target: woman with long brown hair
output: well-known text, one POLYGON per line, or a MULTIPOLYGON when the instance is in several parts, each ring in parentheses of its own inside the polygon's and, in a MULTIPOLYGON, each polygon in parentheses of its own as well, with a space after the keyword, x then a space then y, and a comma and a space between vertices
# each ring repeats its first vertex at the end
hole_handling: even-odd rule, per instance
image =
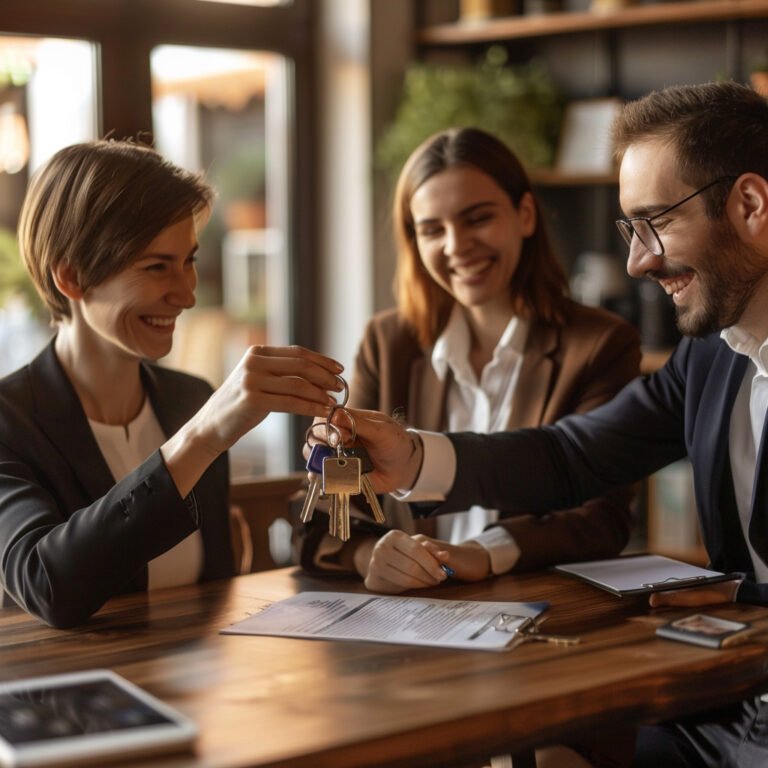
MULTIPOLYGON (((459 127, 436 134, 416 149, 404 166, 396 188, 393 214, 398 256, 395 283, 397 308, 377 314, 368 324, 359 350, 350 389, 351 407, 401 413, 408 425, 422 430, 490 432, 549 424, 569 413, 587 411, 606 401, 639 372, 639 336, 633 327, 608 311, 581 306, 568 298, 566 277, 547 236, 542 212, 521 162, 502 142, 484 131, 459 127)), ((384 504, 392 530, 357 520, 350 540, 343 545, 317 528, 306 532, 301 561, 305 567, 359 572, 372 591, 395 592, 435 585, 446 579, 446 570, 423 544, 428 541, 439 544, 456 578, 473 580, 513 570, 533 569, 554 563, 617 555, 629 539, 631 490, 620 489, 575 509, 550 511, 517 509, 487 510, 477 508, 414 524, 407 507, 388 498, 384 504)), ((421 472, 443 472, 440 461, 421 472)))

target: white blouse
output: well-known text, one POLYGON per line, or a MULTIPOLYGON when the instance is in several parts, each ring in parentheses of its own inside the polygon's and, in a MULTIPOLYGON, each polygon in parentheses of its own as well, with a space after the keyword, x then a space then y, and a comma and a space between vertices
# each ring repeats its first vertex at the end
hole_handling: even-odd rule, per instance
MULTIPOLYGON (((99 447, 116 482, 118 482, 135 469, 165 442, 166 438, 155 415, 148 398, 145 398, 144 405, 135 419, 127 425, 110 425, 88 420, 99 447)), ((203 566, 203 547, 201 532, 198 529, 168 551, 148 563, 148 589, 174 586, 198 582, 203 566)))
MULTIPOLYGON (((431 363, 439 379, 444 382, 450 368, 452 376, 447 395, 446 413, 447 419, 443 427, 450 432, 468 431, 484 434, 506 430, 510 418, 514 393, 519 379, 529 327, 525 319, 515 316, 511 318, 494 351, 492 359, 483 369, 479 381, 470 363, 470 330, 461 307, 456 304, 444 330, 434 345, 431 356, 431 363)), ((498 520, 498 511, 475 506, 466 512, 443 515, 437 518, 437 536, 454 544, 478 536, 487 525, 498 520)))

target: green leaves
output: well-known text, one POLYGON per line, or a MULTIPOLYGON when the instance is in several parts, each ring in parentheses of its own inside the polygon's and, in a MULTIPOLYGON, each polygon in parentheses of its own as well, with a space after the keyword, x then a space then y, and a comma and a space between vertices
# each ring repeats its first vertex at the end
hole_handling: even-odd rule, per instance
POLYGON ((21 260, 15 235, 10 230, 0 227, 0 308, 13 296, 21 297, 33 312, 42 314, 42 304, 21 260))
POLYGON ((406 71, 402 98, 394 120, 385 131, 377 147, 376 165, 396 177, 408 156, 421 142, 434 133, 452 127, 479 127, 505 141, 527 168, 552 166, 563 113, 564 99, 542 62, 535 60, 518 67, 506 66, 507 54, 502 46, 491 46, 478 64, 466 66, 450 66, 420 63, 414 64, 406 71))

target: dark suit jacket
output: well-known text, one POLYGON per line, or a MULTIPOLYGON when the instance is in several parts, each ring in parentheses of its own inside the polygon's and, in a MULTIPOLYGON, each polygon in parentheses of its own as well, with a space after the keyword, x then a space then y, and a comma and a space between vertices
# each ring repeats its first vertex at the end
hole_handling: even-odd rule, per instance
MULTIPOLYGON (((511 498, 518 504, 541 508, 576 504, 610 484, 631 482, 687 455, 693 464, 695 495, 703 538, 713 568, 726 572, 742 572, 746 578, 738 593, 739 601, 768 604, 768 584, 756 584, 746 543, 741 531, 730 470, 729 443, 730 414, 749 360, 735 353, 716 334, 701 340, 684 339, 662 371, 631 383, 609 403, 588 414, 568 417, 545 429, 496 434, 484 438, 469 434, 450 435, 458 454, 458 470, 454 486, 441 510, 462 509, 469 501, 481 500, 487 507, 511 498), (501 462, 512 471, 494 472, 501 462)), ((749 538, 761 559, 768 563, 768 457, 764 433, 758 457, 749 538)))
MULTIPOLYGON (((0 579, 4 590, 22 607, 54 626, 71 626, 85 621, 109 598, 117 593, 147 589, 147 563, 200 527, 205 547, 203 579, 227 577, 234 574, 228 514, 228 464, 225 454, 212 465, 187 499, 181 499, 158 451, 133 472, 116 484, 95 440, 79 400, 56 355, 52 343, 28 365, 0 381, 0 579)), ((207 382, 144 362, 141 375, 155 413, 165 434, 170 436, 198 410, 212 392, 207 382)))
MULTIPOLYGON (((566 414, 587 411, 605 402, 639 373, 640 352, 638 331, 612 313, 567 302, 565 323, 560 327, 533 320, 529 331, 522 367, 513 400, 508 429, 552 423, 566 414)), ((350 391, 350 405, 390 413, 397 408, 404 409, 408 426, 440 432, 446 428, 446 398, 451 379, 438 380, 429 357, 397 311, 391 310, 376 315, 369 323, 358 353, 350 391)), ((613 556, 622 550, 629 537, 631 491, 619 488, 584 503, 546 507, 547 514, 529 514, 542 508, 514 504, 514 496, 497 499, 489 508, 499 509, 505 527, 515 539, 522 552, 514 570, 529 570, 553 563, 613 556)), ((514 472, 513 467, 497 457, 491 471, 502 474, 514 472)), ((451 509, 466 509, 482 501, 479 496, 451 509)), ((392 499, 385 499, 388 514, 392 517, 392 499)), ((310 558, 303 552, 302 563, 307 566, 310 558)), ((417 525, 418 529, 431 534, 429 527, 417 525)))

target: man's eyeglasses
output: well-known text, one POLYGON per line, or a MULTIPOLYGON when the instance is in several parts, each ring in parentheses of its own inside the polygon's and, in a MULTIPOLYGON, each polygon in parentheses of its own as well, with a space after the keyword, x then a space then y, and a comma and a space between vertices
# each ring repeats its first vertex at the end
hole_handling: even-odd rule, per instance
POLYGON ((633 236, 637 236, 643 246, 656 256, 664 256, 664 246, 652 222, 682 205, 717 184, 726 180, 732 181, 739 177, 730 175, 719 177, 681 200, 651 217, 645 217, 641 216, 619 219, 616 222, 617 227, 627 245, 631 247, 633 236))

